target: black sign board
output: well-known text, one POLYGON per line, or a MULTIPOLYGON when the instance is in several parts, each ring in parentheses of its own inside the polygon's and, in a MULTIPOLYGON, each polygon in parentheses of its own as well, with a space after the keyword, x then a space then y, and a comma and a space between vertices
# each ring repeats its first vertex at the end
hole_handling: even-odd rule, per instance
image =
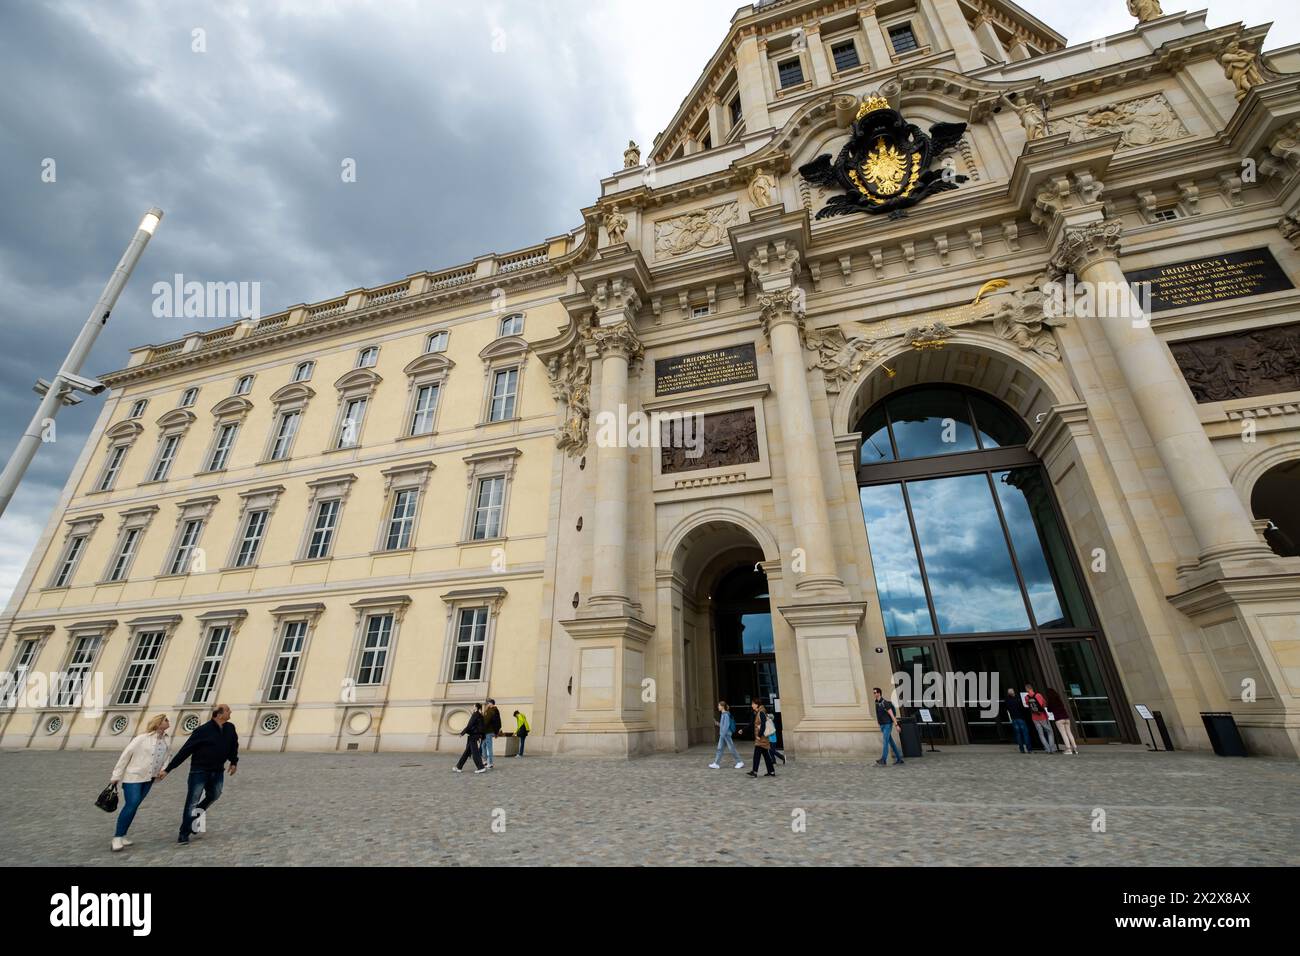
POLYGON ((755 346, 751 343, 659 359, 655 363, 655 394, 658 396, 754 380, 758 379, 755 346))
POLYGON ((1257 248, 1135 271, 1125 274, 1130 283, 1149 282, 1151 290, 1150 311, 1154 312, 1212 302, 1216 302, 1295 288, 1268 248, 1257 248))

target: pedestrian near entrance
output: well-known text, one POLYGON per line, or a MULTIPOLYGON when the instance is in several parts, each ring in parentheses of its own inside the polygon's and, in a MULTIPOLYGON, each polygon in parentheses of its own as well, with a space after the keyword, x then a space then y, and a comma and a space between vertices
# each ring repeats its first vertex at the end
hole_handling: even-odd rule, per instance
POLYGON ((474 773, 484 773, 487 769, 484 765, 481 754, 481 742, 485 727, 481 703, 475 703, 473 712, 466 726, 460 734, 467 738, 466 747, 458 762, 453 768, 454 772, 462 773, 465 762, 472 757, 476 768, 474 773))
POLYGON ((1028 726, 1029 712, 1022 702, 1019 694, 1012 688, 1007 688, 1004 709, 1006 717, 1010 720, 1018 749, 1020 753, 1032 754, 1032 744, 1028 726))
POLYGON ((769 735, 775 732, 775 727, 764 706, 757 701, 753 701, 750 706, 754 716, 754 732, 755 746, 752 769, 746 775, 757 778, 760 758, 766 763, 766 777, 775 777, 775 772, 769 735))
POLYGON ((483 714, 484 734, 482 748, 483 760, 487 770, 494 769, 494 739, 502 731, 502 723, 499 710, 496 706, 494 699, 488 698, 483 714))
POLYGON ((1044 749, 1048 753, 1054 753, 1056 749, 1051 726, 1047 712, 1047 702, 1043 695, 1035 691, 1032 685, 1027 683, 1025 687, 1025 705, 1029 711, 1033 723, 1044 749))
POLYGON ((1076 741, 1072 732, 1070 711, 1062 697, 1054 688, 1048 688, 1045 692, 1047 707, 1053 717, 1057 731, 1060 735, 1062 752, 1074 755, 1079 753, 1076 741))
POLYGON ((158 777, 160 781, 187 759, 191 760, 181 826, 177 842, 178 846, 187 846, 192 835, 204 835, 207 831, 206 812, 222 795, 226 763, 229 762, 229 775, 233 776, 237 770, 238 758, 238 736, 234 724, 230 722, 231 710, 226 704, 219 704, 212 710, 212 719, 196 729, 158 777))
POLYGON ((148 794, 155 780, 159 779, 169 752, 169 741, 166 733, 170 726, 166 714, 158 714, 149 720, 144 734, 136 736, 124 749, 111 775, 110 784, 116 787, 120 782, 124 800, 124 804, 117 818, 115 832, 111 842, 112 851, 117 852, 133 844, 127 837, 127 833, 142 801, 148 794))
POLYGON ((893 750, 895 758, 894 765, 902 765, 904 761, 900 750, 893 738, 894 725, 896 721, 896 713, 893 703, 883 697, 881 688, 875 686, 873 693, 876 711, 876 716, 883 738, 882 757, 875 762, 878 766, 886 766, 889 752, 893 750))
POLYGON ((708 766, 712 769, 720 769, 720 762, 724 747, 728 749, 735 762, 734 769, 742 768, 744 764, 737 751, 733 739, 736 728, 735 721, 729 710, 729 705, 724 701, 720 701, 716 704, 721 717, 717 722, 719 726, 719 737, 713 762, 708 766))
POLYGON ((530 726, 525 715, 521 712, 517 710, 512 713, 517 721, 516 736, 518 743, 518 752, 513 756, 522 758, 525 754, 525 746, 527 737, 530 733, 530 726))

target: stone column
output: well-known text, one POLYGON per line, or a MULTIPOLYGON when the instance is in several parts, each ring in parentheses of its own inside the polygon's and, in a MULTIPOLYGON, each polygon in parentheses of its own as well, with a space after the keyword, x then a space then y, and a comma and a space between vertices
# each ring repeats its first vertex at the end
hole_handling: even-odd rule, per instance
POLYGON ((891 50, 886 40, 876 15, 876 5, 873 3, 861 10, 860 17, 861 23, 868 47, 869 62, 868 67, 871 71, 884 69, 892 64, 892 57, 891 50))
POLYGON ((764 74, 768 66, 756 36, 750 35, 741 40, 737 50, 737 71, 743 118, 748 135, 771 126, 764 74))
POLYGON ((1064 227, 1054 264, 1073 272, 1080 281, 1089 284, 1101 329, 1187 518, 1200 550, 1200 563, 1272 556, 1253 531, 1251 518, 1237 494, 1201 422, 1186 385, 1131 292, 1118 260, 1122 226, 1117 220, 1096 220, 1064 227))
POLYGON ((820 32, 819 25, 814 24, 807 26, 805 35, 808 46, 809 58, 813 74, 812 78, 816 86, 825 86, 831 82, 831 68, 828 61, 826 49, 820 32))

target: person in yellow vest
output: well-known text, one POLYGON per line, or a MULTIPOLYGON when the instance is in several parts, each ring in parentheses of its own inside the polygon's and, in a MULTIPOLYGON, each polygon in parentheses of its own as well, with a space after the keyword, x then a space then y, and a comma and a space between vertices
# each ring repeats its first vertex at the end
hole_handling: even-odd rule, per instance
POLYGON ((526 717, 522 712, 517 710, 512 713, 517 722, 516 736, 518 740, 518 752, 513 756, 523 757, 525 748, 526 739, 530 731, 530 726, 526 717))

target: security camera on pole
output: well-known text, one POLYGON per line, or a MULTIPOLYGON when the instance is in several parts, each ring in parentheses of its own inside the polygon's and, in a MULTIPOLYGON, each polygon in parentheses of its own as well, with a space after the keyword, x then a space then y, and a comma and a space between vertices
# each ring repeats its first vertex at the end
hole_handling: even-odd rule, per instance
POLYGON ((80 376, 80 371, 120 294, 163 215, 163 211, 155 207, 147 212, 52 382, 39 378, 34 389, 43 397, 39 407, 0 476, 0 516, 3 514, 42 441, 42 434, 61 406, 78 404, 81 400, 76 393, 98 395, 107 389, 102 383, 80 376))

